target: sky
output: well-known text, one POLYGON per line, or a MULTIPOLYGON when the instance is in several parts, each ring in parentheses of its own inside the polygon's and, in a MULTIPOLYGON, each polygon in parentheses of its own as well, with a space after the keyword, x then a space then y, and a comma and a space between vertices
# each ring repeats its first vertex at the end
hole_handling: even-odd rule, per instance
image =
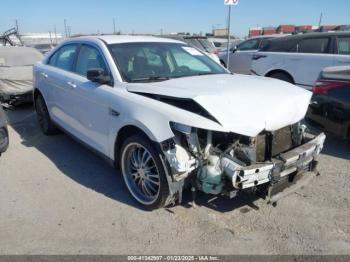
MULTIPOLYGON (((116 30, 125 33, 138 33, 163 34, 178 32, 202 33, 211 32, 213 28, 224 28, 227 22, 228 8, 223 4, 224 0, 180 0, 174 1, 166 0, 47 0, 0 0, 0 33, 14 26, 17 18, 20 32, 45 32, 54 31, 55 25, 58 32, 64 33, 64 18, 71 29, 71 34, 86 33, 113 33, 113 20, 115 18, 116 30)), ((239 5, 232 8, 231 33, 239 37, 247 36, 249 27, 262 26, 277 26, 281 24, 308 24, 317 25, 322 11, 323 15, 323 24, 350 24, 350 0, 239 0, 239 5)))

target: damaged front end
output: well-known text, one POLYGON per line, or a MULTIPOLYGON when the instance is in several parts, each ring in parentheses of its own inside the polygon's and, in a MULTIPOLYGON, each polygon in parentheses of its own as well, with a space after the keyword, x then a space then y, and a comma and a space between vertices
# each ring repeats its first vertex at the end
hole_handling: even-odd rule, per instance
POLYGON ((192 188, 208 194, 221 195, 226 195, 232 198, 241 190, 266 188, 267 197, 270 202, 276 202, 281 195, 281 191, 286 192, 292 192, 293 184, 304 184, 298 181, 303 177, 309 178, 316 173, 317 157, 322 150, 326 135, 311 130, 305 125, 300 122, 293 125, 285 127, 275 131, 264 131, 255 137, 250 137, 232 133, 225 133, 195 128, 176 123, 170 123, 174 134, 174 138, 164 141, 161 145, 163 152, 171 173, 168 180, 171 194, 181 202, 182 190, 186 184, 190 184, 192 188))

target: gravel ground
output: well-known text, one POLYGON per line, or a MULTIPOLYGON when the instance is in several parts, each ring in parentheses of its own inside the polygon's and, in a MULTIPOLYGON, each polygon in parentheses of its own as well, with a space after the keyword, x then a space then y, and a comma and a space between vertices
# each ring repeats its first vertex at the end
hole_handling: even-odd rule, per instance
POLYGON ((48 137, 41 134, 36 123, 35 116, 31 108, 19 108, 14 111, 7 110, 11 143, 9 150, 0 157, 0 254, 178 254, 350 254, 350 144, 329 137, 320 160, 319 168, 322 175, 314 179, 313 183, 286 198, 282 199, 275 208, 266 204, 264 200, 245 195, 238 199, 231 200, 224 198, 212 199, 205 195, 198 195, 198 208, 191 208, 187 203, 190 198, 188 192, 185 198, 184 204, 151 212, 142 211, 129 195, 123 182, 121 175, 100 158, 64 134, 48 137))

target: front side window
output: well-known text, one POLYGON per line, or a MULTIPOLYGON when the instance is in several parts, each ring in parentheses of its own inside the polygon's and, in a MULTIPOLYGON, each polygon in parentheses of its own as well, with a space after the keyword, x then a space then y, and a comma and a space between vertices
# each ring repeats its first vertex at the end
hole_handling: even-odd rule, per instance
POLYGON ((330 38, 315 38, 311 39, 305 39, 298 43, 296 47, 296 52, 301 53, 314 53, 319 54, 324 53, 328 53, 329 39, 330 38))
POLYGON ((257 39, 253 39, 249 40, 238 45, 237 48, 237 49, 241 51, 250 50, 255 50, 259 48, 259 43, 261 42, 257 39))
POLYGON ((77 59, 75 70, 75 72, 81 75, 86 77, 87 75, 88 70, 93 69, 102 69, 106 72, 106 66, 101 54, 96 48, 86 45, 82 45, 79 52, 77 59))
POLYGON ((339 37, 341 38, 337 38, 338 54, 343 55, 350 55, 350 37, 339 37))
POLYGON ((146 81, 144 82, 167 80, 172 78, 176 78, 200 75, 209 74, 227 74, 227 71, 211 59, 196 49, 187 45, 175 43, 132 43, 114 44, 110 45, 111 54, 115 61, 125 81, 129 82, 146 81))

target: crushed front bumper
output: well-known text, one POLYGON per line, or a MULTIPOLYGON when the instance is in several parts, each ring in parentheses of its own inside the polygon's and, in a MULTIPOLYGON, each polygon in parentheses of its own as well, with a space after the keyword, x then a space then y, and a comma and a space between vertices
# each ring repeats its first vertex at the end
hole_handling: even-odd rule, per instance
MULTIPOLYGON (((224 158, 222 162, 225 172, 232 182, 233 187, 236 189, 246 189, 265 184, 270 182, 269 197, 270 199, 275 194, 278 188, 292 187, 293 184, 304 184, 310 180, 316 173, 317 156, 321 153, 326 136, 322 133, 313 137, 306 143, 285 153, 280 154, 271 161, 245 167, 240 166, 230 159, 224 158), (295 183, 303 176, 308 177, 308 179, 301 179, 302 183, 295 183)), ((293 189, 298 187, 293 185, 293 189)))

